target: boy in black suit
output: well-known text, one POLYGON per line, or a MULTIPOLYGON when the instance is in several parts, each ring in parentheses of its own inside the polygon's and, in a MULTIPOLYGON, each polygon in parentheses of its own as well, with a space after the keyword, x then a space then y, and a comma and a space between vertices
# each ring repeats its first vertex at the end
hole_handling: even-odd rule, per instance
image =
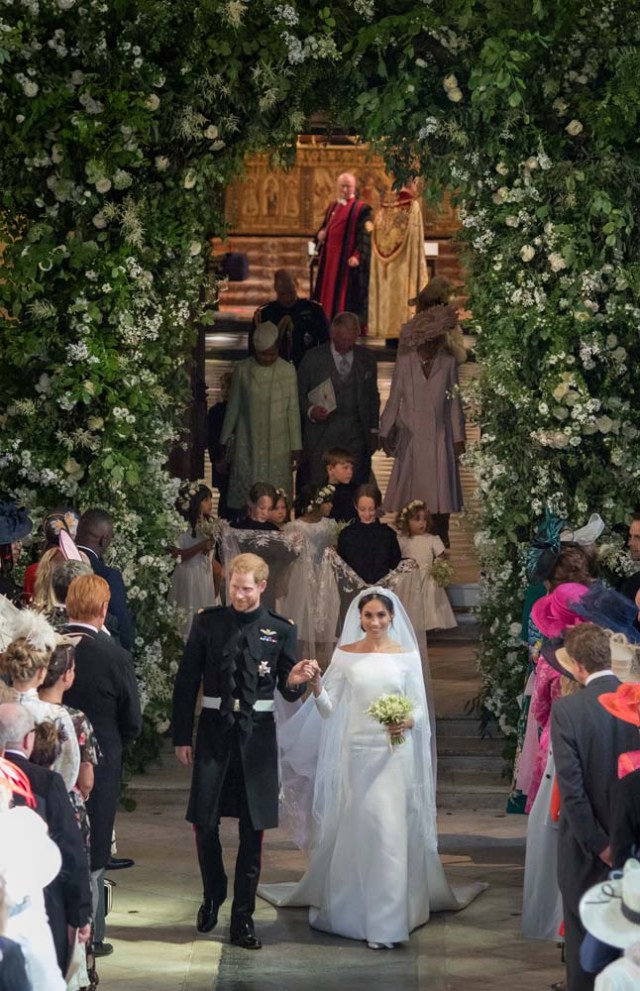
POLYGON ((324 452, 323 461, 327 474, 327 482, 335 487, 332 509, 329 516, 339 522, 348 522, 356 517, 354 502, 355 494, 357 487, 353 480, 355 456, 345 448, 335 447, 324 452))

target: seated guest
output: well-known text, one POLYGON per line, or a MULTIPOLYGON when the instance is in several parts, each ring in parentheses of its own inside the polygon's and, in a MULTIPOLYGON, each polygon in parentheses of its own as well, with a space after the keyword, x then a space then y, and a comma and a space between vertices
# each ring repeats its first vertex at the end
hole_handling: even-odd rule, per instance
POLYGON ((354 499, 357 486, 353 481, 353 477, 355 458, 347 449, 339 447, 334 447, 324 452, 322 459, 327 472, 327 482, 334 487, 334 492, 330 518, 340 522, 349 522, 355 518, 355 512, 354 499))
POLYGON ((91 863, 95 922, 96 956, 112 952, 104 942, 104 871, 109 860, 113 827, 120 793, 123 745, 139 735, 142 723, 136 678, 130 654, 102 631, 110 600, 110 590, 106 581, 95 574, 76 578, 70 585, 67 596, 68 634, 81 635, 75 651, 75 682, 65 694, 65 703, 84 712, 92 725, 103 757, 94 770, 94 788, 86 804, 91 823, 91 863))
POLYGON ((133 647, 133 623, 127 604, 126 591, 121 571, 117 568, 105 565, 103 558, 113 539, 113 519, 109 513, 100 509, 91 509, 82 514, 78 526, 76 541, 78 549, 86 553, 94 573, 107 580, 110 591, 110 611, 117 618, 120 643, 129 652, 133 647))
POLYGON ((279 334, 278 343, 279 356, 285 360, 292 362, 297 369, 306 351, 329 340, 328 324, 324 311, 320 304, 305 298, 298 297, 295 277, 287 269, 278 269, 274 276, 274 288, 276 299, 257 309, 254 315, 254 326, 249 333, 249 353, 253 354, 253 334, 255 327, 264 322, 270 322, 277 326, 279 334))
POLYGON ((35 721, 27 709, 17 703, 0 704, 0 740, 6 757, 26 775, 36 800, 36 810, 46 822, 51 838, 59 848, 62 859, 62 868, 59 875, 45 888, 45 903, 53 937, 60 971, 65 974, 68 963, 69 950, 68 927, 78 930, 78 939, 84 943, 89 938, 90 930, 91 900, 88 866, 80 832, 63 780, 57 773, 32 763, 29 759, 33 748, 35 728, 35 721))
POLYGON ((358 518, 339 533, 337 551, 340 557, 369 585, 374 585, 399 564, 402 556, 396 534, 393 529, 379 520, 377 514, 381 504, 381 495, 376 485, 364 484, 356 490, 354 503, 358 518))

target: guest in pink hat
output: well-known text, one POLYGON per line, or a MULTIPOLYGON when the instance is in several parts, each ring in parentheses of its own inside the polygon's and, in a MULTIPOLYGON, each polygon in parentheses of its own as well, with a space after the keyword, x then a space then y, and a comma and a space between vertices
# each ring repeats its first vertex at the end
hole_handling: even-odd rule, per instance
POLYGON ((545 637, 558 637, 562 635, 564 630, 585 621, 572 608, 589 590, 588 586, 580 583, 568 582, 558 586, 548 595, 536 601, 532 609, 532 618, 535 624, 545 637))

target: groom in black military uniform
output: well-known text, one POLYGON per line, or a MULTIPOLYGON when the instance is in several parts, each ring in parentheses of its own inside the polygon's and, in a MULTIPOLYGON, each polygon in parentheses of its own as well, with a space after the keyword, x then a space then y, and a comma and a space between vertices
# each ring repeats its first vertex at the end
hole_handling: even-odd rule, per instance
POLYGON ((209 932, 216 926, 219 908, 228 894, 219 833, 220 816, 239 818, 239 846, 236 864, 230 933, 231 942, 249 950, 261 948, 252 920, 260 871, 263 830, 278 826, 278 775, 277 746, 273 710, 276 687, 289 703, 299 699, 302 686, 315 673, 315 662, 296 662, 296 626, 259 603, 268 577, 268 565, 257 555, 243 553, 232 560, 227 577, 228 606, 202 610, 195 616, 173 691, 173 731, 176 756, 181 763, 194 765, 187 820, 194 824, 199 863, 203 881, 203 902, 197 915, 197 931, 209 932), (196 700, 201 683, 203 687, 203 706, 198 725, 195 755, 192 759, 192 736, 196 700))

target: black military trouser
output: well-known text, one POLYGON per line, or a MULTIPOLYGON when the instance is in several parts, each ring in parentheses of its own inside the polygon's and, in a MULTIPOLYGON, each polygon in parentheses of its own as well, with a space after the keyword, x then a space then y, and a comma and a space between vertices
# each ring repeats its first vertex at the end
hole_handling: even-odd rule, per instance
MULTIPOLYGON (((237 731, 234 735, 231 755, 226 774, 224 788, 229 784, 233 790, 238 810, 239 826, 239 845, 235 867, 234 892, 231 914, 231 930, 253 915, 261 865, 263 831, 254 829, 248 807, 237 731)), ((214 828, 195 827, 197 852, 203 883, 204 900, 213 900, 218 907, 225 901, 227 893, 227 879, 223 862, 218 822, 214 828)))

